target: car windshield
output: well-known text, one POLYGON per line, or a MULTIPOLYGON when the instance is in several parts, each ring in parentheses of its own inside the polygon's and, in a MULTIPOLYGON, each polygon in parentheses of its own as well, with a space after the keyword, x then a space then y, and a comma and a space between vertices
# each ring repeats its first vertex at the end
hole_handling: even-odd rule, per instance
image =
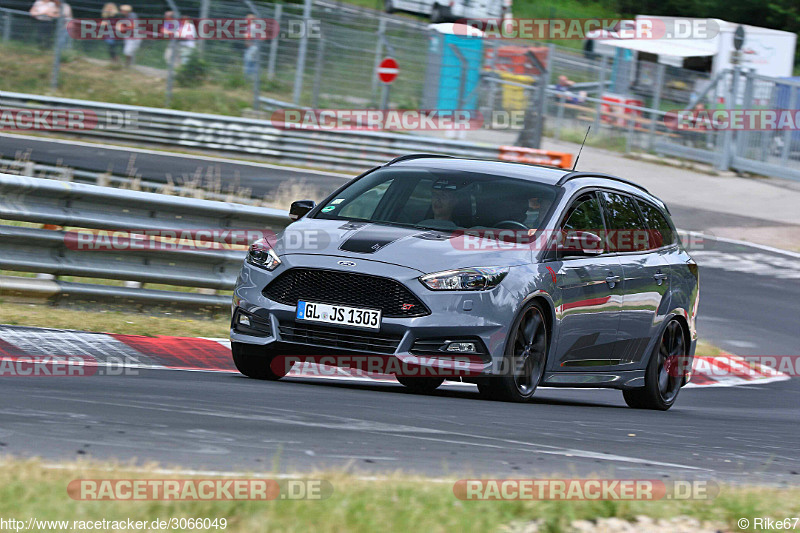
POLYGON ((538 229, 543 222, 545 215, 555 199, 558 187, 550 185, 500 176, 469 172, 434 169, 383 168, 375 171, 350 185, 321 207, 315 218, 324 219, 362 221, 446 231, 465 229, 502 229, 525 230, 538 229))

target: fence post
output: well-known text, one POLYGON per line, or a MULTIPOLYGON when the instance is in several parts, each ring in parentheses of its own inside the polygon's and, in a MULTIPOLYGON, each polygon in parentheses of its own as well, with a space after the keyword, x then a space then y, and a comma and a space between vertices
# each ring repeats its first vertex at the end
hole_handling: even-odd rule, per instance
MULTIPOLYGON (((743 105, 743 109, 754 109, 753 101, 754 93, 754 77, 753 79, 754 68, 744 72, 745 80, 745 84, 743 105)), ((752 138, 752 132, 739 131, 737 135, 736 142, 736 154, 744 158, 748 143, 752 138)))
POLYGON ((165 107, 170 108, 172 96, 176 56, 178 55, 177 42, 173 37, 167 45, 170 50, 170 60, 168 64, 168 72, 165 99, 165 107))
POLYGON ((376 98, 379 84, 378 79, 376 74, 383 54, 383 47, 386 29, 386 20, 384 17, 380 17, 374 59, 372 82, 372 94, 373 100, 376 98))
POLYGON ((4 14, 3 35, 3 42, 9 42, 11 35, 11 15, 8 11, 4 14))
POLYGON ((319 40, 315 62, 315 73, 313 85, 312 100, 312 108, 316 109, 318 108, 320 87, 321 83, 322 71, 324 64, 325 42, 324 35, 321 35, 319 40))
POLYGON ((656 122, 658 119, 658 115, 657 111, 660 111, 661 96, 664 80, 666 65, 658 63, 655 84, 653 100, 651 106, 652 110, 650 118, 648 148, 649 150, 653 150, 655 139, 656 122))
POLYGON ((300 43, 293 90, 293 101, 295 105, 299 105, 302 93, 303 79, 305 67, 308 42, 308 28, 311 16, 312 0, 304 0, 303 21, 304 28, 300 43))
MULTIPOLYGON (((176 39, 173 33, 168 44, 170 48, 170 60, 168 63, 168 72, 165 99, 165 107, 169 108, 171 104, 175 66, 176 58, 179 52, 176 39)), ((174 0, 167 0, 171 10, 174 12, 176 19, 180 20, 182 14, 174 0)))
MULTIPOLYGON (((788 161, 790 152, 792 137, 795 130, 786 127, 783 132, 783 142, 780 165, 785 168, 788 166, 788 161)), ((789 109, 798 109, 798 104, 800 97, 800 88, 789 85, 789 109)))
POLYGON ((270 45, 267 73, 268 80, 273 80, 275 75, 276 62, 279 43, 283 4, 276 4, 274 12, 274 25, 276 29, 276 32, 270 45))
MULTIPOLYGON (((729 128, 721 133, 722 145, 720 150, 718 150, 718 159, 716 169, 723 171, 728 170, 733 149, 733 131, 729 128)), ((727 94, 728 101, 726 107, 729 110, 735 110, 736 106, 737 84, 740 72, 740 68, 737 64, 732 71, 731 82, 727 94)))
POLYGON ((51 89, 57 89, 58 85, 60 70, 61 57, 65 36, 62 34, 67 31, 64 23, 65 13, 65 9, 63 1, 60 5, 60 15, 56 22, 56 26, 54 50, 54 56, 51 77, 51 89))
POLYGON ((601 115, 602 98, 604 90, 606 69, 607 65, 607 57, 603 55, 600 62, 600 69, 598 79, 598 100, 596 104, 596 112, 594 125, 596 132, 599 132, 599 128, 601 115))
POLYGON ((261 48, 260 43, 256 42, 254 45, 256 49, 255 70, 253 77, 253 110, 257 112, 260 108, 260 78, 261 56, 261 48))
MULTIPOLYGON (((210 4, 210 0, 201 0, 200 12, 199 15, 201 19, 205 19, 209 18, 210 4)), ((198 52, 200 55, 200 57, 204 57, 205 47, 205 39, 199 39, 198 48, 198 52)))

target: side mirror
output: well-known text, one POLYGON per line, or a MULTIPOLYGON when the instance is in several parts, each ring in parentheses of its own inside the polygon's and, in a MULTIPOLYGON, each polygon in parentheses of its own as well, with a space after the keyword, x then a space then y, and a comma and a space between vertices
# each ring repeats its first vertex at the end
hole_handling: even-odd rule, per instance
POLYGON ((586 231, 570 231, 564 233, 562 241, 557 244, 556 250, 560 256, 575 256, 588 257, 600 255, 604 252, 604 248, 602 240, 597 234, 586 231))
POLYGON ((294 221, 295 221, 307 214, 311 210, 315 207, 316 203, 312 200, 299 200, 292 202, 290 207, 289 214, 289 218, 294 221))

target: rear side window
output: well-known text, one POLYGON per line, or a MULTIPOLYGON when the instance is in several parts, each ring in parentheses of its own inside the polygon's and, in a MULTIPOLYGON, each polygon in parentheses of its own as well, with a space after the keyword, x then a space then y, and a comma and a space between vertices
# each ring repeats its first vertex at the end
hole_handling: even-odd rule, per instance
POLYGON ((647 202, 637 199, 637 203, 639 207, 645 222, 649 229, 649 243, 651 248, 658 248, 671 245, 675 242, 675 236, 671 226, 660 210, 647 202))
POLYGON ((634 200, 630 196, 609 192, 601 192, 608 229, 606 237, 607 250, 613 252, 646 251, 649 247, 647 227, 640 216, 634 200))

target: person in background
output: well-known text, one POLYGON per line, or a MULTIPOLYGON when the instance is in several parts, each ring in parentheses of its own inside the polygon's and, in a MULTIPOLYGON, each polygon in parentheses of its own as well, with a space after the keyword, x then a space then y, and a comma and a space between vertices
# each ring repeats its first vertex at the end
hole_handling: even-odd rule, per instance
MULTIPOLYGON (((170 10, 165 12, 164 17, 164 23, 160 31, 164 39, 168 40, 164 53, 164 59, 168 67, 171 64, 173 52, 176 48, 177 45, 172 43, 170 40, 176 38, 179 33, 180 23, 174 16, 174 12, 170 10)), ((178 65, 176 62, 176 68, 178 65)))
MULTIPOLYGON (((65 26, 72 18, 72 12, 71 7, 67 3, 60 0, 36 0, 29 12, 32 17, 38 21, 37 28, 37 42, 42 49, 49 48, 52 41, 52 37, 58 29, 57 21, 63 16, 65 26)), ((66 27, 65 27, 61 37, 63 43, 67 36, 66 27)))
MULTIPOLYGON (((128 38, 124 40, 123 53, 125 57, 125 66, 130 67, 133 63, 137 52, 141 44, 141 39, 128 38)), ((126 20, 133 20, 138 19, 137 14, 132 9, 130 5, 125 4, 125 5, 120 6, 119 10, 122 20, 117 21, 117 27, 118 31, 121 31, 121 26, 125 24, 126 20)))
POLYGON ((179 49, 180 64, 186 64, 189 60, 196 46, 197 30, 191 17, 183 16, 180 22, 180 33, 181 39, 178 41, 179 49))
MULTIPOLYGON (((113 24, 113 19, 119 16, 119 9, 115 3, 105 3, 101 12, 101 17, 103 20, 101 24, 105 26, 108 25, 113 24)), ((113 38, 106 38, 104 41, 108 47, 110 57, 113 63, 118 63, 118 54, 119 42, 113 38)))
MULTIPOLYGON (((246 77, 251 79, 255 76, 257 65, 259 46, 258 40, 253 39, 251 35, 252 21, 248 25, 248 35, 243 59, 244 65, 244 73, 246 77)), ((248 22, 256 18, 256 15, 251 13, 247 15, 248 22)))

